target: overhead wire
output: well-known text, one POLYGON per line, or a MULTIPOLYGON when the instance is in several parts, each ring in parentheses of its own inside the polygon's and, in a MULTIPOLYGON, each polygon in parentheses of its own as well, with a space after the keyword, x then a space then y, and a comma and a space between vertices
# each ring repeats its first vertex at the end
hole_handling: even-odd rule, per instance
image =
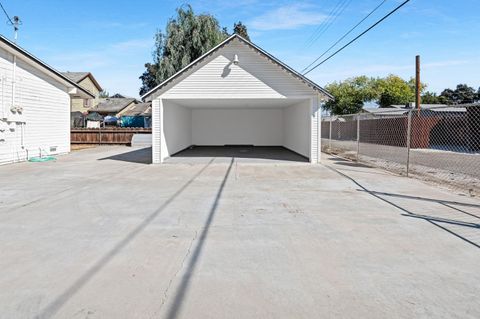
POLYGON ((338 9, 343 5, 343 3, 347 1, 348 0, 339 0, 336 5, 335 5, 327 16, 327 18, 321 23, 317 27, 307 40, 306 45, 306 46, 310 46, 316 36, 317 33, 321 32, 324 28, 326 24, 330 23, 330 22, 336 14, 338 9))
POLYGON ((333 57, 337 54, 342 51, 351 44, 357 40, 372 29, 385 20, 409 2, 412 0, 406 0, 386 15, 371 26, 356 37, 343 46, 325 59, 320 62, 307 71, 302 74, 305 75, 309 73, 333 57))
POLYGON ((5 9, 2 3, 0 1, 0 6, 2 10, 6 16, 8 20, 10 23, 11 24, 13 25, 14 24, 12 20, 5 9))
POLYGON ((387 0, 384 0, 378 5, 354 26, 325 51, 317 58, 311 63, 300 72, 304 72, 306 70, 315 63, 327 53, 353 31, 362 23, 368 18, 382 6, 387 0))
POLYGON ((350 4, 353 1, 351 0, 346 0, 343 4, 342 6, 337 13, 321 32, 318 33, 311 42, 308 46, 309 47, 315 43, 320 37, 328 31, 328 30, 343 13, 350 4))

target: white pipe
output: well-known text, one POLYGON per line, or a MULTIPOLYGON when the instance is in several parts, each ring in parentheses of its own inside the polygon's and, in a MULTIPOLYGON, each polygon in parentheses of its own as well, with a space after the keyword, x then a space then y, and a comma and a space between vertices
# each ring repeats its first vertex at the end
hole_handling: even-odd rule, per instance
POLYGON ((17 59, 16 55, 13 55, 13 68, 12 75, 12 94, 11 107, 14 107, 15 105, 15 100, 16 82, 16 71, 17 59))
POLYGON ((6 117, 5 104, 4 90, 5 82, 5 76, 2 76, 0 80, 1 80, 1 90, 2 100, 1 105, 2 115, 2 119, 4 119, 6 117))

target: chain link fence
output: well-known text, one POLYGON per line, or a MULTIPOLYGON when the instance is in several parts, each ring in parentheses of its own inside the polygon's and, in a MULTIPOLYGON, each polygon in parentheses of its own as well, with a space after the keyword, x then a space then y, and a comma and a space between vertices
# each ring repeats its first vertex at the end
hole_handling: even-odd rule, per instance
POLYGON ((371 109, 367 112, 349 115, 326 117, 322 118, 322 151, 330 153, 378 167, 403 175, 417 177, 459 190, 474 196, 480 195, 480 104, 470 104, 466 105, 442 106, 422 106, 421 110, 405 108, 393 108, 371 109))

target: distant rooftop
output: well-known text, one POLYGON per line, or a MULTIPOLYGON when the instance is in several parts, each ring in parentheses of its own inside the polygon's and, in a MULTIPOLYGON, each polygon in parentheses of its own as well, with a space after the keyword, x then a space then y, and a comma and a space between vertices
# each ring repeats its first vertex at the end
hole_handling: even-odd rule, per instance
POLYGON ((151 102, 146 102, 148 103, 140 103, 136 104, 124 112, 123 111, 122 116, 151 116, 151 102))
POLYGON ((87 77, 90 76, 91 79, 97 88, 101 91, 102 89, 98 82, 96 80, 90 72, 72 72, 69 71, 65 72, 61 72, 62 74, 71 80, 78 84, 80 82, 87 77))
POLYGON ((89 112, 110 113, 117 113, 119 112, 132 103, 136 101, 136 99, 132 98, 106 98, 104 99, 100 99, 100 101, 98 105, 90 109, 89 112))

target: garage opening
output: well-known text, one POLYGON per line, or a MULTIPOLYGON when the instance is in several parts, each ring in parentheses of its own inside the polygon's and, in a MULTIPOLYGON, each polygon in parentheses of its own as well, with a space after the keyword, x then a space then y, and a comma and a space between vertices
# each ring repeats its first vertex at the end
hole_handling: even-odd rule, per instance
POLYGON ((163 104, 163 111, 161 115, 162 134, 161 139, 161 158, 170 160, 182 158, 187 159, 216 157, 252 159, 296 161, 301 162, 309 161, 310 156, 311 130, 311 103, 309 99, 183 99, 164 99, 163 104))
POLYGON ((309 162, 308 158, 289 150, 282 146, 266 146, 232 145, 228 145, 224 146, 192 146, 187 149, 174 154, 165 161, 168 163, 206 163, 214 159, 216 163, 223 162, 228 163, 231 158, 235 158, 237 162, 257 163, 272 162, 309 162))

